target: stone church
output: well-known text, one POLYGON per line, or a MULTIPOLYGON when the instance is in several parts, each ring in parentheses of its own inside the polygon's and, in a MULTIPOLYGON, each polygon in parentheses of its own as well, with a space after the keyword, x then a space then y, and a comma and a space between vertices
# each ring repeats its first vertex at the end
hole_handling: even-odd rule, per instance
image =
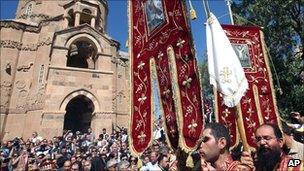
POLYGON ((56 1, 34 0, 20 0, 18 6, 15 19, 1 21, 1 42, 0 46, 1 57, 1 139, 10 139, 18 136, 29 137, 35 130, 42 136, 48 138, 57 135, 61 135, 64 130, 81 131, 85 132, 89 127, 97 136, 105 127, 109 132, 118 127, 127 127, 129 108, 129 66, 128 53, 120 51, 120 43, 110 37, 107 33, 107 23, 108 7, 107 0, 66 0, 56 1))

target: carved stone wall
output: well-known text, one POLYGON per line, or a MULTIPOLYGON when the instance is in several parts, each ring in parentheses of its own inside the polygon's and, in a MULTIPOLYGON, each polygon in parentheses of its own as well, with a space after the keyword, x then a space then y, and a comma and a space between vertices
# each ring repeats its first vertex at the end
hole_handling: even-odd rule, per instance
POLYGON ((1 101, 0 105, 0 109, 1 111, 0 113, 3 113, 8 109, 9 100, 10 98, 10 94, 12 87, 12 83, 9 81, 2 81, 1 84, 1 94, 0 98, 1 97, 0 101, 1 101))

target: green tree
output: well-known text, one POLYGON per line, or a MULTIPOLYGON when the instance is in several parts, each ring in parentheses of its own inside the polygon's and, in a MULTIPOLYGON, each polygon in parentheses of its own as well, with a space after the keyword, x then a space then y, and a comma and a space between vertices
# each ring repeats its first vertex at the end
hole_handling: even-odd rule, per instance
POLYGON ((204 60, 199 64, 200 76, 201 85, 202 89, 202 93, 204 101, 204 110, 206 122, 215 121, 214 108, 214 102, 213 87, 210 83, 208 68, 207 55, 206 53, 205 56, 203 58, 204 60), (211 117, 213 118, 210 118, 211 117))
POLYGON ((268 46, 270 56, 274 63, 270 63, 276 91, 277 102, 280 114, 283 118, 287 118, 287 117, 291 111, 297 111, 304 112, 304 57, 303 48, 304 34, 303 30, 304 22, 303 23, 304 15, 304 0, 244 0, 242 1, 235 1, 232 5, 232 10, 235 15, 235 23, 238 25, 253 25, 262 27, 262 31, 264 32, 266 45, 268 46), (276 79, 274 68, 276 70, 279 80, 276 79), (278 82, 280 82, 282 94, 280 92, 280 88, 278 82))

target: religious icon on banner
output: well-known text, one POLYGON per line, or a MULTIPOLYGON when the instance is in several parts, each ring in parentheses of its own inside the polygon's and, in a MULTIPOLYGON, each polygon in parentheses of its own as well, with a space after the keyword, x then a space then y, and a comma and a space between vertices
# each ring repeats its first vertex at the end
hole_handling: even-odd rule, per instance
POLYGON ((245 137, 242 141, 243 145, 248 147, 253 150, 255 148, 256 144, 254 136, 255 131, 258 126, 264 123, 274 123, 280 125, 280 122, 272 79, 271 71, 269 67, 268 57, 266 52, 263 33, 260 27, 228 25, 221 25, 227 35, 240 61, 248 81, 249 88, 241 99, 240 104, 237 108, 229 108, 223 104, 223 96, 219 92, 215 92, 215 106, 216 120, 221 123, 227 126, 229 130, 232 142, 231 143, 232 148, 238 145, 239 137, 243 135, 245 137), (242 121, 240 124, 236 125, 237 115, 242 121), (238 129, 239 126, 242 129, 238 129))
POLYGON ((147 22, 148 27, 149 31, 150 32, 151 32, 159 26, 165 21, 164 14, 164 12, 162 2, 161 0, 147 0, 145 3, 145 7, 147 22))
POLYGON ((251 67, 251 63, 249 53, 249 49, 247 44, 233 44, 232 42, 232 46, 240 61, 243 68, 247 68, 251 67))

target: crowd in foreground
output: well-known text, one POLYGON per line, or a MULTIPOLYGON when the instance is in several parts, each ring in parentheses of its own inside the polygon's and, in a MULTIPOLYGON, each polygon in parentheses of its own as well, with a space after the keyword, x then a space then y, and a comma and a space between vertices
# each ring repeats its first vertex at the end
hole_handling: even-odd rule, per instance
MULTIPOLYGON (((226 127, 218 123, 210 123, 205 125, 199 148, 191 154, 192 164, 187 163, 189 156, 181 154, 183 152, 174 152, 167 147, 163 136, 154 141, 152 146, 143 153, 139 158, 132 156, 128 148, 128 139, 127 130, 124 128, 118 131, 113 131, 110 135, 105 128, 101 134, 96 137, 89 128, 86 133, 66 131, 63 136, 56 136, 49 140, 44 139, 35 132, 33 133, 31 138, 25 140, 18 136, 14 140, 1 142, 1 170, 77 170, 81 171, 124 170, 139 170, 143 171, 174 170, 248 170, 304 170, 303 161, 304 148, 303 143, 294 140, 292 134, 293 132, 290 126, 285 125, 282 132, 278 126, 273 124, 264 124, 258 127, 255 133, 257 147, 252 153, 244 151, 238 156, 230 152, 230 136, 226 127), (298 160, 292 160, 293 158, 298 160)), ((304 120, 304 116, 300 114, 300 117, 304 120)))

